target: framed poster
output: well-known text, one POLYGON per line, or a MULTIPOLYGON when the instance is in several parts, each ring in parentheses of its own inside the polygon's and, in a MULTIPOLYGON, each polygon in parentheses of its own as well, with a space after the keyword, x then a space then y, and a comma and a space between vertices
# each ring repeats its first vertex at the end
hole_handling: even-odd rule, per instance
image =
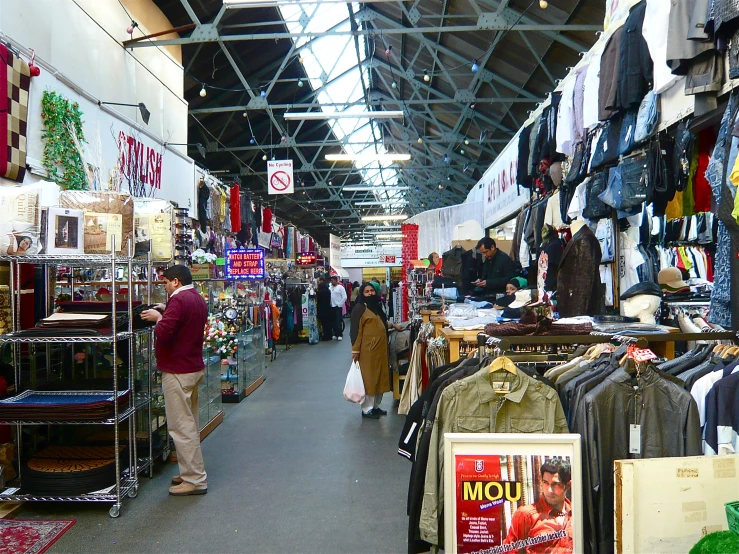
POLYGON ((444 440, 444 507, 445 552, 457 554, 551 553, 569 554, 583 551, 582 523, 581 458, 580 434, 469 434, 447 433, 444 440))
POLYGON ((83 210, 77 209, 71 209, 56 207, 49 207, 46 219, 46 254, 84 254, 84 214, 83 210))

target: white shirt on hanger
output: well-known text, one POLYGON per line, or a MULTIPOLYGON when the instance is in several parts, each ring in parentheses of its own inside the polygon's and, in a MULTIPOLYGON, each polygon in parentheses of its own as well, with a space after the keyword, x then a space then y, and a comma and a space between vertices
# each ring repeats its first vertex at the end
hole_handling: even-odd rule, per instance
POLYGON ((644 258, 637 248, 637 243, 632 240, 626 233, 620 232, 620 239, 619 266, 619 290, 622 295, 625 292, 630 288, 640 282, 637 268, 645 262, 644 258))
POLYGON ((594 128, 599 123, 598 114, 599 91, 601 58, 604 49, 598 46, 598 51, 594 53, 589 64, 584 84, 583 101, 583 124, 586 129, 594 128))
POLYGON ((576 81, 575 74, 564 83, 557 118, 556 141, 556 151, 562 153, 569 157, 573 156, 574 150, 574 110, 573 106, 574 92, 576 81))
POLYGON ((678 77, 672 74, 666 63, 667 55, 667 40, 671 0, 647 0, 642 30, 642 34, 646 42, 654 64, 653 75, 654 89, 656 93, 660 93, 671 87, 678 77))
POLYGON ((577 186, 575 190, 567 212, 568 216, 572 219, 582 219, 582 215, 586 202, 587 185, 591 179, 587 178, 581 184, 577 186))
POLYGON ((548 200, 543 223, 551 225, 556 229, 560 229, 563 225, 560 208, 561 206, 560 191, 556 190, 548 200))

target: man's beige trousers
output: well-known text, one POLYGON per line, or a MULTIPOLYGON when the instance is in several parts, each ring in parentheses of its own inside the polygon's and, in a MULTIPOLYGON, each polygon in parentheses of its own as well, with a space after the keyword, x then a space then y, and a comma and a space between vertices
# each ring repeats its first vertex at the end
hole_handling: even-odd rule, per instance
POLYGON ((168 430, 175 444, 181 477, 185 481, 199 487, 207 487, 207 476, 205 471, 200 442, 198 404, 198 385, 204 376, 204 370, 194 373, 178 374, 162 372, 162 381, 168 430))

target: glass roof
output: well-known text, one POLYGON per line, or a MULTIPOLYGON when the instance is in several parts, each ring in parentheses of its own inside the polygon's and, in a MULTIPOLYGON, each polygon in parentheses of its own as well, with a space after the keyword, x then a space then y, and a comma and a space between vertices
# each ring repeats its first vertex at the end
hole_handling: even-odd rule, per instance
MULTIPOLYGON (((364 37, 359 35, 359 54, 355 48, 354 37, 347 35, 314 37, 299 37, 294 40, 303 60, 303 66, 313 91, 318 90, 315 99, 323 111, 364 112, 368 110, 363 100, 362 74, 365 83, 369 83, 369 71, 361 65, 366 60, 366 47, 364 37), (342 104, 345 106, 334 106, 326 104, 342 104)), ((359 7, 355 4, 296 4, 279 6, 289 32, 324 32, 332 29, 345 31, 350 29, 348 8, 357 11, 359 7), (303 14, 309 17, 303 17, 304 25, 299 22, 303 14)), ((387 152, 382 142, 382 130, 375 120, 366 118, 330 120, 331 129, 347 154, 377 153, 382 154, 387 152)), ((354 162, 355 167, 360 170, 365 184, 378 188, 374 192, 376 199, 383 202, 382 208, 388 209, 405 202, 402 191, 386 191, 381 188, 398 186, 398 170, 392 167, 393 162, 354 162)))

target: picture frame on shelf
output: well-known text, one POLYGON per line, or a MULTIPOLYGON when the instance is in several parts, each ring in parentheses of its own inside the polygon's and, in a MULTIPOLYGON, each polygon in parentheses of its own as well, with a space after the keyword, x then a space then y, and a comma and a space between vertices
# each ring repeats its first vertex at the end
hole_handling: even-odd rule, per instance
POLYGON ((516 552, 536 545, 566 554, 583 551, 582 521, 583 517, 581 454, 580 434, 500 433, 446 433, 444 437, 444 464, 443 474, 444 518, 438 524, 444 526, 445 552, 456 554, 469 554, 480 551, 516 552), (529 527, 526 523, 538 513, 557 514, 550 525, 529 527))
POLYGON ((84 254, 84 210, 56 207, 49 207, 46 219, 46 246, 45 253, 52 255, 84 254))

